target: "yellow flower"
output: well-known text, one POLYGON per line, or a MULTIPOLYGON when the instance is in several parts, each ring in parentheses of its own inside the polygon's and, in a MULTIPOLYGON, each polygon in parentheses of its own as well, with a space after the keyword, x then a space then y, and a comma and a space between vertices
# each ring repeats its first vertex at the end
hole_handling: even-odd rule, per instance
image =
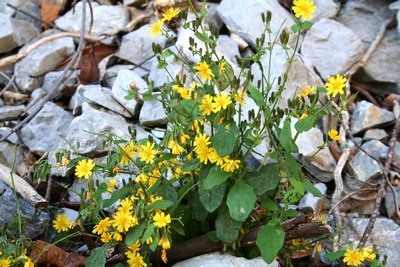
POLYGON ((146 144, 147 145, 141 145, 140 148, 138 155, 139 155, 141 161, 151 164, 154 163, 155 157, 155 156, 157 153, 156 149, 155 151, 154 148, 155 144, 148 141, 146 144))
POLYGON ((160 240, 159 241, 158 245, 162 247, 164 249, 169 249, 170 247, 170 242, 168 236, 169 235, 163 234, 160 240))
POLYGON ((7 267, 11 266, 11 260, 8 258, 3 258, 1 259, 0 260, 0 267, 7 267))
POLYGON ((112 237, 112 234, 108 232, 107 233, 103 233, 101 236, 101 241, 104 243, 109 243, 107 242, 111 241, 112 237))
POLYGON ((53 226, 55 230, 59 233, 64 231, 68 231, 72 226, 72 224, 69 218, 64 214, 60 215, 61 214, 57 215, 55 220, 53 220, 53 226))
POLYGON ((67 157, 63 157, 62 165, 65 166, 67 166, 69 162, 69 159, 67 157))
POLYGON ((376 254, 373 252, 372 248, 368 247, 366 247, 362 249, 363 254, 364 258, 369 260, 371 261, 375 259, 376 258, 376 254))
POLYGON ((240 160, 234 160, 229 158, 229 156, 224 157, 224 163, 221 167, 225 172, 232 172, 237 169, 239 168, 239 166, 240 160))
POLYGON ((225 67, 226 62, 225 59, 222 59, 218 65, 218 70, 219 74, 223 74, 225 71, 226 70, 225 67))
POLYGON ((139 240, 136 240, 136 242, 126 247, 130 250, 129 251, 136 253, 134 252, 139 252, 140 248, 140 244, 141 245, 139 240))
POLYGON ((167 146, 170 150, 171 149, 172 154, 177 155, 181 154, 184 150, 184 148, 183 147, 179 145, 180 144, 176 142, 172 139, 170 139, 167 146))
POLYGON ((92 170, 95 165, 91 159, 87 160, 83 160, 79 161, 76 167, 75 174, 77 177, 81 179, 81 178, 85 177, 85 179, 88 179, 92 174, 92 170))
POLYGON ((133 208, 133 201, 129 198, 126 198, 122 199, 118 208, 119 213, 120 212, 124 212, 129 213, 133 208))
POLYGON ((215 113, 219 112, 222 108, 223 109, 225 110, 228 106, 228 105, 232 103, 232 101, 230 97, 225 94, 221 94, 214 97, 214 102, 212 105, 212 111, 215 113))
POLYGON ((114 232, 112 236, 112 239, 116 241, 122 241, 123 239, 123 238, 122 234, 118 232, 114 232))
POLYGON ((154 221, 154 225, 155 225, 160 228, 168 225, 171 221, 170 214, 165 215, 164 212, 158 212, 154 215, 153 219, 154 221))
POLYGON ((359 249, 353 250, 352 248, 348 248, 345 253, 344 256, 343 262, 347 264, 349 266, 357 266, 361 264, 364 260, 365 259, 363 254, 361 250, 359 249))
POLYGON ((162 14, 164 19, 168 21, 172 20, 174 17, 178 15, 180 11, 179 7, 176 9, 175 9, 172 7, 170 7, 167 11, 162 14))
POLYGON ((222 166, 224 163, 223 157, 220 156, 214 148, 210 148, 210 150, 208 158, 209 159, 211 163, 216 163, 217 166, 222 166))
POLYGON ((212 105, 213 97, 211 95, 207 94, 203 96, 202 101, 199 107, 199 110, 203 112, 202 113, 203 116, 210 115, 212 111, 212 105))
POLYGON ((113 219, 113 226, 117 228, 117 231, 121 233, 126 232, 132 227, 134 226, 134 219, 131 213, 121 211, 117 211, 113 219))
POLYGON ((166 253, 166 249, 162 249, 162 253, 161 258, 164 263, 167 264, 168 261, 166 253))
POLYGON ((294 11, 296 18, 300 18, 298 17, 302 16, 304 20, 311 19, 316 9, 316 7, 313 2, 314 1, 306 0, 294 0, 292 10, 294 11))
POLYGON ((300 120, 305 118, 308 117, 308 113, 306 112, 302 114, 299 118, 300 120))
POLYGON ((239 90, 235 96, 235 101, 241 105, 243 108, 244 104, 244 99, 247 95, 246 91, 244 90, 240 90, 240 92, 239 90))
POLYGON ((26 260, 24 263, 24 267, 34 267, 34 264, 30 258, 25 255, 20 257, 27 259, 26 260))
POLYGON ((128 258, 127 264, 128 263, 130 267, 146 267, 147 265, 144 261, 142 256, 138 252, 136 253, 126 253, 126 254, 128 258))
POLYGON ((322 247, 321 243, 318 243, 316 249, 318 253, 320 253, 322 249, 322 247))
POLYGON ((121 170, 119 166, 115 166, 113 169, 113 173, 116 174, 120 173, 121 170))
POLYGON ((164 20, 160 20, 154 23, 150 26, 150 31, 149 31, 153 39, 154 38, 159 34, 162 34, 162 29, 161 31, 163 24, 164 20))
POLYGON ((211 151, 209 147, 205 146, 201 147, 199 147, 196 151, 197 157, 201 163, 207 164, 208 160, 209 160, 210 154, 211 151))
POLYGON ((122 157, 120 163, 123 165, 129 165, 129 163, 132 159, 133 161, 134 154, 136 149, 134 144, 132 143, 134 142, 129 142, 129 144, 125 146, 126 145, 122 144, 120 145, 122 152, 122 157))
POLYGON ((107 191, 111 193, 112 192, 116 189, 115 188, 117 180, 118 179, 114 178, 110 180, 107 185, 107 191))
POLYGON ((185 144, 187 140, 188 138, 189 140, 190 136, 186 134, 182 133, 180 133, 179 137, 179 141, 181 144, 185 144))
POLYGON ((316 91, 316 87, 314 86, 310 87, 308 86, 304 86, 302 89, 301 93, 298 94, 298 98, 303 98, 315 92, 316 91))
POLYGON ((135 181, 138 183, 146 184, 148 182, 148 178, 149 178, 146 174, 142 173, 140 174, 136 177, 135 181))
POLYGON ((341 136, 337 133, 339 132, 333 129, 332 129, 328 131, 328 136, 333 140, 337 140, 335 141, 341 140, 341 136))
POLYGON ((109 217, 106 217, 97 224, 94 228, 92 232, 95 234, 101 235, 105 233, 109 230, 109 226, 110 227, 112 222, 111 222, 109 217))
POLYGON ((206 62, 202 61, 198 66, 193 67, 193 68, 198 71, 195 74, 199 76, 200 75, 203 80, 211 80, 214 76, 214 75, 206 62))
POLYGON ((184 87, 176 85, 173 85, 172 88, 174 91, 178 92, 183 99, 191 99, 191 94, 192 90, 190 90, 184 87))
POLYGON ((345 88, 347 79, 341 75, 337 73, 336 78, 333 76, 329 77, 329 78, 325 85, 327 89, 327 94, 332 95, 334 98, 338 93, 340 94, 344 94, 344 93, 343 89, 345 88))
POLYGON ((153 240, 151 236, 150 237, 146 239, 146 244, 149 245, 153 243, 153 240))
POLYGON ((208 146, 211 142, 209 137, 204 133, 202 134, 196 135, 195 139, 193 144, 195 148, 194 151, 198 151, 197 150, 208 146))

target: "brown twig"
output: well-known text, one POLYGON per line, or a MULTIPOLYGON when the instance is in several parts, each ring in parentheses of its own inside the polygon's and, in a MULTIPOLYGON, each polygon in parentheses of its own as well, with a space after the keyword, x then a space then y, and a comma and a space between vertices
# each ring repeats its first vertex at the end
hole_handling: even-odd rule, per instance
POLYGON ((15 10, 15 11, 23 14, 48 26, 51 28, 58 29, 56 30, 62 31, 64 31, 63 30, 54 24, 42 19, 35 16, 23 10, 8 3, 6 5, 11 8, 15 10))
MULTIPOLYGON (((28 122, 39 112, 46 102, 54 98, 57 94, 61 86, 72 72, 70 70, 73 65, 74 65, 82 50, 85 45, 85 34, 84 36, 85 28, 86 6, 86 0, 82 0, 82 19, 81 28, 79 36, 79 43, 78 47, 73 56, 71 60, 63 72, 62 76, 60 78, 57 83, 52 90, 52 91, 47 94, 35 107, 28 116, 14 127, 12 129, 8 134, 0 138, 0 143, 7 139, 10 135, 18 130, 25 124, 28 122)), ((26 57, 29 53, 31 51, 45 42, 44 39, 47 39, 49 42, 48 38, 53 37, 54 40, 54 35, 42 39, 26 49, 22 54, 26 57)), ((70 33, 63 33, 58 35, 66 34, 73 35, 70 33)), ((93 39, 99 40, 99 38, 95 38, 93 39)), ((1 69, 1 63, 0 66, 1 69)))

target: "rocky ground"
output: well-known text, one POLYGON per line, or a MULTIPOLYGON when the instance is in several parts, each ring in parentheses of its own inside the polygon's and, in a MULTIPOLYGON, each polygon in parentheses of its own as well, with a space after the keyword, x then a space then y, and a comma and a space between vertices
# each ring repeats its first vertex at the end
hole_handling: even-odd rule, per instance
MULTIPOLYGON (((39 40, 63 32, 76 33, 75 37, 69 36, 48 41, 30 52, 24 59, 2 68, 0 74, 0 136, 6 136, 38 107, 47 94, 58 90, 36 115, 0 144, 0 166, 11 167, 16 147, 15 173, 32 183, 31 165, 40 158, 47 158, 56 166, 55 153, 71 144, 81 143, 77 151, 101 162, 106 152, 100 136, 95 136, 89 132, 107 134, 114 133, 121 137, 129 137, 128 127, 136 128, 139 139, 151 134, 157 139, 163 137, 157 129, 164 129, 168 122, 160 101, 125 100, 129 87, 134 82, 141 93, 147 88, 146 77, 154 81, 154 86, 158 87, 169 81, 164 70, 159 70, 151 48, 154 41, 166 48, 168 44, 166 38, 159 36, 153 40, 149 33, 149 23, 153 22, 165 6, 165 1, 126 0, 122 1, 103 0, 93 1, 93 26, 90 35, 98 41, 84 48, 80 64, 58 89, 58 84, 71 57, 77 49, 82 6, 79 1, 73 11, 69 0, 2 0, 0 4, 0 60, 28 49, 39 40), (42 24, 39 18, 52 21, 50 12, 55 13, 51 25, 42 24)), ((382 183, 383 170, 374 158, 385 164, 389 150, 389 142, 399 110, 400 88, 400 22, 400 3, 387 0, 315 0, 317 10, 312 20, 314 25, 301 39, 300 51, 296 57, 289 75, 288 89, 283 96, 282 105, 295 94, 295 89, 305 83, 321 86, 331 74, 346 73, 365 56, 371 45, 377 47, 352 79, 351 90, 355 101, 350 107, 350 132, 354 139, 347 139, 352 152, 343 173, 344 187, 342 196, 352 194, 339 205, 344 222, 351 225, 342 236, 342 242, 357 240, 363 232, 374 209, 378 185, 382 183)), ((251 53, 255 40, 264 31, 259 14, 268 10, 273 12, 272 29, 275 33, 283 22, 286 28, 293 24, 293 19, 285 7, 288 1, 266 0, 222 0, 209 2, 207 21, 220 29, 217 51, 238 69, 236 58, 251 53)), ((322 125, 298 136, 297 143, 305 165, 317 187, 325 196, 320 199, 306 194, 297 206, 299 212, 314 212, 323 207, 329 209, 335 187, 334 172, 341 149, 333 146, 319 150, 325 130, 322 125)), ((397 266, 400 259, 400 222, 394 199, 400 202, 400 142, 396 142, 391 166, 388 173, 391 185, 381 207, 369 242, 375 244, 388 258, 388 266, 397 266)), ((32 240, 41 236, 48 225, 52 215, 46 212, 37 213, 31 203, 21 199, 22 216, 30 222, 24 233, 32 240)), ((12 188, 0 181, 0 226, 8 225, 16 211, 12 188)), ((188 50, 190 32, 178 27, 176 33, 177 47, 193 62, 199 62, 188 50)), ((282 75, 288 63, 284 54, 274 49, 272 71, 274 78, 282 75)), ((201 256, 212 267, 216 260, 222 266, 249 266, 242 258, 215 259, 218 255, 201 256)), ((59 181, 72 174, 63 167, 51 170, 51 175, 59 181)), ((174 76, 185 69, 170 56, 168 70, 174 76)), ((76 179, 70 187, 77 192, 85 185, 76 179)), ((64 198, 71 202, 80 201, 76 194, 70 193, 64 198)), ((47 187, 40 183, 35 189, 45 197, 47 187)), ((194 258, 192 262, 175 266, 198 266, 200 259, 194 258)), ((265 142, 256 148, 261 154, 269 150, 265 142)), ((72 220, 78 215, 76 211, 64 208, 72 220)), ((246 101, 245 111, 254 108, 252 101, 246 101)), ((120 174, 118 184, 129 177, 120 174)), ((252 265, 266 266, 253 260, 252 265)), ((257 66, 252 66, 257 80, 257 66)), ((254 153, 254 160, 263 160, 254 153)))

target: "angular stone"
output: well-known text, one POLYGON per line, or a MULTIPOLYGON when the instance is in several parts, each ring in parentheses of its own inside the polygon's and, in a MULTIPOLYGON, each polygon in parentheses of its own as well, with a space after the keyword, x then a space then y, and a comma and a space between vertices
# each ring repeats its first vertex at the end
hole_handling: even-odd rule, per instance
POLYGON ((400 142, 396 142, 395 145, 395 147, 393 157, 393 163, 397 165, 399 168, 400 166, 400 142))
MULTIPOLYGON (((114 35, 124 29, 129 22, 129 11, 124 6, 120 5, 100 5, 94 2, 95 3, 91 3, 93 12, 93 23, 90 34, 93 36, 108 35, 114 35)), ((78 2, 75 6, 75 8, 70 10, 64 15, 56 20, 55 23, 56 25, 65 31, 74 32, 79 33, 81 28, 82 6, 82 2, 78 2)), ((90 19, 90 8, 88 4, 86 7, 86 19, 85 32, 89 35, 90 19)))
MULTIPOLYGON (((22 197, 18 196, 19 198, 19 203, 21 218, 26 225, 23 229, 23 235, 27 238, 33 239, 37 237, 44 232, 50 220, 49 215, 45 212, 38 212, 26 201, 22 197)), ((11 231, 16 235, 19 235, 17 228, 10 225, 17 220, 17 208, 15 199, 13 189, 9 187, 0 181, 0 191, 3 192, 0 196, 0 227, 3 227, 7 225, 7 229, 11 231)))
MULTIPOLYGON (((376 245, 378 250, 383 254, 387 256, 386 266, 398 266, 400 259, 400 226, 390 219, 382 217, 378 217, 374 225, 373 229, 366 245, 369 246, 376 245)), ((357 245, 359 238, 363 233, 369 221, 369 218, 350 218, 350 225, 354 226, 345 228, 344 233, 341 237, 341 244, 347 244, 350 242, 357 245), (355 229, 359 237, 358 237, 353 233, 354 229, 355 229)))
POLYGON ((117 54, 117 56, 121 58, 137 65, 143 66, 145 68, 150 69, 152 64, 151 59, 154 54, 152 48, 152 43, 155 42, 163 47, 168 39, 162 35, 158 35, 154 38, 152 38, 149 32, 151 28, 150 24, 146 24, 138 29, 127 34, 123 36, 120 48, 117 54))
POLYGON ((25 108, 25 106, 23 105, 19 105, 17 106, 4 106, 0 107, 0 121, 5 121, 14 120, 18 118, 23 112, 25 108))
POLYGON ((140 112, 139 120, 141 124, 141 125, 150 127, 163 126, 167 124, 168 120, 168 118, 165 112, 161 101, 159 100, 154 100, 150 101, 145 101, 140 112))
POLYGON ((390 9, 395 11, 397 14, 397 30, 399 34, 400 32, 400 1, 397 1, 389 5, 389 7, 390 9))
POLYGON ((395 118, 393 113, 378 107, 369 102, 364 100, 357 103, 353 113, 351 117, 351 133, 355 135, 363 131, 374 127, 378 127, 393 122, 395 118))
MULTIPOLYGON (((44 77, 43 86, 42 84, 42 89, 47 92, 51 92, 55 87, 59 81, 62 76, 64 71, 52 71, 47 73, 44 77)), ((64 87, 63 88, 67 87, 71 87, 77 84, 77 79, 76 72, 73 72, 66 80, 64 83, 64 87)))
POLYGON ((314 3, 316 7, 316 10, 311 19, 311 21, 315 22, 323 18, 331 18, 335 17, 339 10, 340 6, 341 5, 333 0, 314 0, 314 3))
POLYGON ((203 23, 208 24, 213 26, 217 29, 220 30, 224 25, 224 23, 219 16, 218 11, 218 4, 208 3, 207 7, 206 5, 207 10, 207 14, 203 21, 203 23))
POLYGON ((85 85, 86 89, 84 93, 83 92, 83 96, 91 102, 106 108, 119 114, 125 117, 130 118, 133 116, 116 101, 112 94, 111 90, 108 88, 103 87, 99 85, 85 85))
POLYGON ((21 20, 25 21, 35 26, 39 31, 40 33, 41 27, 41 22, 34 18, 40 18, 41 20, 41 9, 39 5, 32 2, 26 2, 25 4, 21 5, 20 10, 25 12, 33 16, 33 17, 26 15, 21 12, 17 12, 15 18, 21 20))
MULTIPOLYGON (((388 188, 387 186, 387 193, 385 199, 385 204, 386 210, 388 214, 389 218, 395 219, 394 220, 398 223, 400 223, 400 218, 396 213, 396 209, 393 192, 392 191, 389 186, 388 188)), ((400 203, 400 186, 394 186, 397 196, 397 203, 400 203)))
MULTIPOLYGON (((40 46, 29 54, 26 58, 16 64, 15 66, 16 84, 24 91, 31 91, 41 86, 38 78, 32 78, 32 76, 39 76, 54 69, 62 63, 69 56, 75 51, 75 46, 72 37, 64 37, 46 43, 40 46)), ((50 35, 55 31, 48 31, 45 35, 50 35)))
POLYGON ((233 40, 227 35, 220 35, 217 40, 217 44, 216 51, 219 57, 222 58, 223 55, 226 60, 227 60, 232 63, 237 64, 236 58, 234 57, 239 56, 240 56, 239 48, 238 47, 238 43, 233 40))
POLYGON ((378 163, 373 159, 360 150, 352 159, 348 162, 349 172, 352 175, 357 179, 363 182, 367 182, 373 184, 375 184, 379 182, 382 175, 382 171, 378 163))
POLYGON ((118 65, 118 64, 110 67, 106 69, 106 72, 104 76, 104 80, 106 87, 111 88, 112 88, 117 77, 119 71, 124 70, 129 70, 134 71, 141 77, 143 77, 149 74, 149 70, 146 70, 140 67, 136 67, 133 65, 118 65))
POLYGON ((26 163, 27 159, 26 160, 26 155, 28 152, 27 150, 22 147, 24 146, 19 145, 16 150, 15 152, 15 144, 8 142, 5 141, 0 143, 0 163, 5 165, 10 168, 11 168, 14 161, 14 153, 16 152, 16 155, 15 166, 18 166, 24 163, 26 163))
POLYGON ((246 258, 233 256, 229 254, 223 254, 216 252, 217 253, 206 254, 189 259, 172 265, 174 267, 189 267, 198 266, 227 267, 233 267, 231 266, 240 267, 246 267, 250 266, 255 267, 278 267, 279 263, 276 261, 270 264, 268 264, 260 257, 255 258, 250 260, 246 259, 246 258))
POLYGON ((8 52, 20 46, 21 46, 40 34, 40 31, 33 25, 25 21, 16 19, 6 16, 0 15, 0 25, 2 25, 0 28, 0 54, 3 53, 8 52))
POLYGON ((255 40, 261 36, 265 28, 261 18, 261 14, 271 10, 272 16, 271 24, 272 36, 275 36, 284 22, 283 29, 287 28, 290 33, 290 28, 294 23, 293 19, 289 13, 276 1, 272 1, 256 0, 248 1, 244 5, 242 0, 223 0, 218 7, 218 13, 220 17, 224 22, 230 31, 237 34, 247 41, 252 47, 255 47, 255 40))
POLYGON ((24 144, 33 152, 39 155, 43 155, 43 154, 51 149, 67 131, 72 120, 73 120, 73 116, 68 112, 51 102, 47 102, 37 115, 25 126, 21 129, 20 136, 24 144))
MULTIPOLYGON (((9 135, 11 132, 11 128, 5 127, 0 127, 0 138, 4 136, 9 135)), ((11 134, 7 139, 7 141, 13 144, 16 144, 17 140, 18 142, 18 137, 16 133, 15 132, 11 134)))
POLYGON ((381 129, 371 129, 366 131, 363 138, 365 141, 372 140, 377 140, 382 142, 386 142, 389 137, 385 130, 381 129))
POLYGON ((79 85, 73 96, 71 98, 68 107, 72 110, 72 114, 75 116, 81 115, 82 111, 82 103, 85 102, 85 99, 83 95, 86 91, 87 90, 87 86, 85 85, 79 85))
POLYGON ((361 147, 371 154, 373 156, 379 159, 386 159, 388 154, 389 148, 381 142, 377 140, 370 140, 362 145, 361 147))
POLYGON ((27 110, 27 114, 31 114, 32 112, 36 110, 37 107, 41 105, 41 101, 38 101, 47 94, 42 88, 38 88, 34 90, 33 90, 30 96, 30 98, 28 102, 27 110))
MULTIPOLYGON (((316 212, 322 208, 323 203, 323 198, 317 197, 315 197, 312 193, 308 192, 302 197, 302 198, 299 203, 299 209, 306 213, 311 213, 316 212)), ((326 195, 327 188, 325 184, 323 183, 318 183, 314 185, 314 186, 320 191, 322 195, 326 195)))
POLYGON ((112 94, 115 99, 126 109, 134 116, 137 117, 139 114, 139 110, 141 102, 140 94, 144 93, 147 86, 146 82, 134 71, 126 70, 122 70, 118 72, 117 80, 116 79, 112 88, 112 94), (129 91, 132 84, 136 86, 138 90, 137 99, 126 100, 124 96, 127 96, 129 91))
POLYGON ((311 29, 306 34, 301 47, 301 54, 310 59, 313 64, 324 80, 327 80, 331 75, 335 75, 339 73, 344 73, 362 58, 364 50, 363 44, 355 32, 343 25, 331 19, 321 19, 313 25, 311 29))

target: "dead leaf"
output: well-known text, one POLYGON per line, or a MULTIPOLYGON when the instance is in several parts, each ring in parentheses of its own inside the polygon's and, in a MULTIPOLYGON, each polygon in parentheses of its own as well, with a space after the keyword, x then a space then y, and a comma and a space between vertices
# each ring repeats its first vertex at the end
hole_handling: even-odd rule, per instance
MULTIPOLYGON (((53 23, 58 17, 60 13, 62 8, 60 5, 56 4, 49 0, 42 0, 41 3, 41 14, 42 20, 43 20, 49 23, 53 23)), ((43 23, 41 24, 44 30, 47 30, 49 27, 50 26, 45 23, 43 23)))
POLYGON ((84 266, 85 256, 75 253, 69 253, 56 246, 40 240, 36 240, 31 248, 30 258, 35 261, 35 265, 40 266, 40 265, 60 267, 77 267, 84 266))
POLYGON ((6 105, 13 105, 22 104, 26 102, 30 97, 29 95, 22 94, 17 92, 7 91, 6 90, 3 94, 3 99, 6 105))
POLYGON ((80 73, 78 77, 80 84, 88 84, 96 82, 99 80, 100 74, 98 65, 98 61, 96 59, 95 52, 93 47, 93 45, 88 53, 83 53, 80 63, 80 69, 81 69, 80 73))

